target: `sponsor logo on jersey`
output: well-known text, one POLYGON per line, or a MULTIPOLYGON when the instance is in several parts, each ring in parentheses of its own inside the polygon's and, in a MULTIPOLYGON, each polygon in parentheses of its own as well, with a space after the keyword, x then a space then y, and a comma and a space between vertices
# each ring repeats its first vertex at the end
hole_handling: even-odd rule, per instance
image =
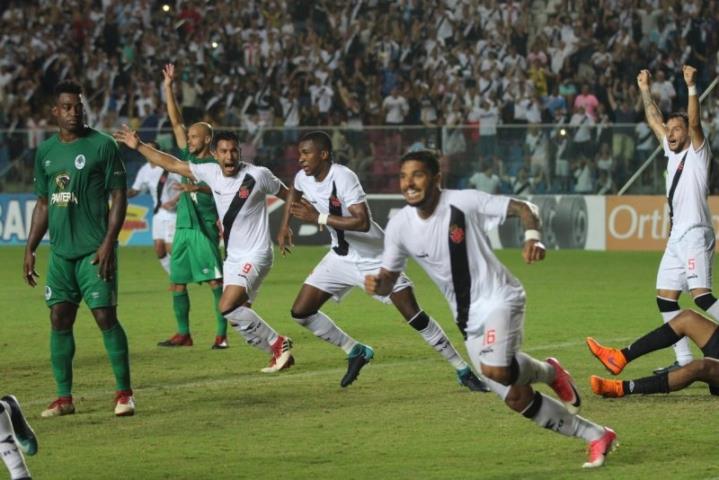
POLYGON ((428 253, 424 253, 424 252, 416 255, 416 258, 426 258, 430 255, 428 253))
POLYGON ((462 243, 464 241, 465 235, 464 229, 461 228, 456 225, 451 225, 449 235, 452 242, 456 244, 462 243))
POLYGON ((70 176, 66 172, 62 172, 55 177, 55 181, 56 185, 59 189, 64 191, 67 187, 69 184, 70 180, 70 176))
POLYGON ((250 191, 246 186, 245 188, 244 186, 239 189, 238 196, 242 199, 247 199, 250 193, 250 191))
POLYGON ((82 154, 80 154, 75 157, 74 163, 75 167, 79 170, 83 169, 86 163, 86 157, 82 154))
POLYGON ((70 182, 70 176, 66 172, 62 172, 55 177, 55 184, 60 191, 51 194, 50 200, 51 204, 61 207, 67 207, 70 203, 79 204, 78 200, 76 196, 73 192, 68 192, 64 191, 68 186, 70 182))

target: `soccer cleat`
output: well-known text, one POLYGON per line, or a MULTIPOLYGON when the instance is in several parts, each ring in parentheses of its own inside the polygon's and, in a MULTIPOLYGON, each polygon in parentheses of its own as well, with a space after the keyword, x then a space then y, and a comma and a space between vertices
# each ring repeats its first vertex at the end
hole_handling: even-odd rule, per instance
POLYGON ((549 357, 546 361, 555 369, 555 380, 550 386, 571 413, 577 413, 581 405, 581 399, 577 389, 571 376, 561 365, 557 359, 553 357, 549 357))
POLYGON ((294 359, 291 351, 293 344, 292 340, 289 337, 279 336, 271 346, 273 354, 268 366, 261 369, 261 372, 266 373, 274 373, 291 367, 294 363, 294 359))
POLYGON ((586 342, 587 345, 592 354, 599 360, 608 371, 614 375, 618 375, 628 363, 621 350, 614 348, 603 346, 591 337, 587 337, 586 342))
POLYGON ((177 347, 184 346, 188 347, 193 346, 193 341, 190 334, 175 334, 170 338, 166 340, 160 342, 156 345, 163 347, 177 347))
POLYGON ((134 415, 135 411, 135 403, 132 390, 128 390, 124 391, 117 391, 115 397, 116 404, 115 407, 114 412, 116 416, 130 416, 134 415))
POLYGON ((215 341, 211 348, 212 349, 216 349, 220 350, 229 348, 229 345, 227 341, 227 337, 223 335, 224 336, 216 336, 215 341))
POLYGON ((341 380, 341 387, 347 387, 355 381, 364 365, 370 362, 374 355, 373 349, 369 346, 357 343, 352 349, 348 357, 348 368, 346 373, 341 380))
POLYGON ((458 383, 463 386, 467 387, 470 391, 481 392, 490 392, 491 390, 486 383, 479 379, 469 367, 462 368, 464 369, 457 370, 458 383))
POLYGON ((590 383, 592 391, 597 395, 610 398, 616 398, 624 396, 623 382, 621 380, 605 379, 595 375, 590 376, 590 383))
POLYGON ((68 396, 64 397, 59 397, 48 406, 48 408, 41 413, 41 417, 46 418, 67 415, 75 413, 75 408, 72 400, 72 396, 68 396))
POLYGON ((618 446, 617 437, 616 433, 610 427, 604 427, 605 433, 598 439, 588 444, 588 462, 583 464, 583 468, 597 468, 602 466, 605 462, 606 456, 618 446))
POLYGON ((671 372, 676 370, 682 367, 682 365, 677 361, 675 361, 675 362, 665 367, 661 367, 654 370, 653 369, 653 374, 658 375, 671 372))
POLYGON ((8 404, 10 408, 10 418, 15 434, 15 438, 17 443, 25 454, 31 456, 36 454, 38 449, 38 444, 36 436, 33 430, 25 418, 18 401, 14 395, 7 395, 0 399, 8 404))

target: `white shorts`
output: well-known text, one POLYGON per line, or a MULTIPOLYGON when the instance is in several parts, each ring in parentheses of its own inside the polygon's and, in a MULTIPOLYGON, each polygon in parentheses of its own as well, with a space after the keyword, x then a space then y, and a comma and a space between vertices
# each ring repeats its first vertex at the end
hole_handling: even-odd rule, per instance
POLYGON ((172 243, 175 231, 176 219, 176 213, 167 211, 167 210, 161 208, 153 217, 152 224, 152 240, 161 240, 167 243, 172 243))
MULTIPOLYGON (((373 259, 364 259, 358 260, 338 255, 330 250, 306 279, 304 283, 330 294, 337 303, 354 287, 364 289, 365 276, 379 273, 381 266, 381 258, 373 259)), ((412 282, 402 272, 394 286, 393 292, 397 292, 412 286, 412 282)), ((374 295, 375 299, 387 304, 391 303, 389 296, 380 296, 374 295)))
POLYGON ((224 286, 233 285, 244 287, 251 303, 255 300, 264 279, 269 272, 273 262, 273 257, 271 253, 267 254, 263 253, 230 260, 225 260, 223 264, 223 282, 224 286))
POLYGON ((676 239, 670 238, 660 263, 657 278, 656 288, 661 289, 679 291, 686 291, 698 288, 712 288, 712 270, 715 242, 714 230, 705 226, 696 226, 689 229, 682 235, 676 239))
POLYGON ((484 316, 481 328, 475 332, 469 332, 465 344, 470 358, 476 370, 481 372, 481 364, 496 367, 509 367, 516 353, 520 350, 523 337, 523 329, 525 309, 523 305, 515 305, 505 304, 489 310, 484 316))

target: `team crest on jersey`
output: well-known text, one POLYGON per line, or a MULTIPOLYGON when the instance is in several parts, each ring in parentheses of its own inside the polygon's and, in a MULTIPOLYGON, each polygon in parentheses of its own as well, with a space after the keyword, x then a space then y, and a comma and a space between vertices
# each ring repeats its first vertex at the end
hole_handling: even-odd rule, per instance
POLYGON ((331 196, 330 199, 330 205, 333 207, 341 207, 341 203, 339 199, 335 196, 331 196))
POLYGON ((465 235, 464 229, 463 229, 458 226, 454 224, 450 226, 449 232, 449 236, 451 241, 456 244, 462 243, 464 241, 465 235))
POLYGON ((58 188, 59 189, 64 191, 67 187, 70 181, 70 176, 66 172, 62 172, 55 177, 55 182, 58 188))
POLYGON ((246 187, 242 186, 239 190, 238 195, 241 199, 246 199, 248 198, 250 194, 250 190, 246 187))
POLYGON ((80 154, 75 157, 74 165, 75 164, 76 169, 80 170, 84 167, 86 163, 86 159, 84 155, 80 154))

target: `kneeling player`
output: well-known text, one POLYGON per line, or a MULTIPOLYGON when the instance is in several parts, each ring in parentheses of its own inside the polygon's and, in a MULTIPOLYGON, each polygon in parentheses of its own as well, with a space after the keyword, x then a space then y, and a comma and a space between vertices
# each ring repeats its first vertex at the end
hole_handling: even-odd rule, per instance
POLYGON ((667 393, 683 389, 697 380, 709 384, 709 391, 714 395, 719 395, 719 340, 719 325, 692 310, 685 310, 665 324, 633 342, 628 347, 621 349, 602 346, 591 337, 587 338, 587 345, 594 356, 614 375, 618 375, 628 363, 648 353, 671 346, 684 337, 690 338, 703 352, 705 358, 695 360, 674 370, 661 372, 652 376, 627 381, 607 379, 593 375, 590 380, 593 392, 604 397, 621 397, 632 394, 667 393))

